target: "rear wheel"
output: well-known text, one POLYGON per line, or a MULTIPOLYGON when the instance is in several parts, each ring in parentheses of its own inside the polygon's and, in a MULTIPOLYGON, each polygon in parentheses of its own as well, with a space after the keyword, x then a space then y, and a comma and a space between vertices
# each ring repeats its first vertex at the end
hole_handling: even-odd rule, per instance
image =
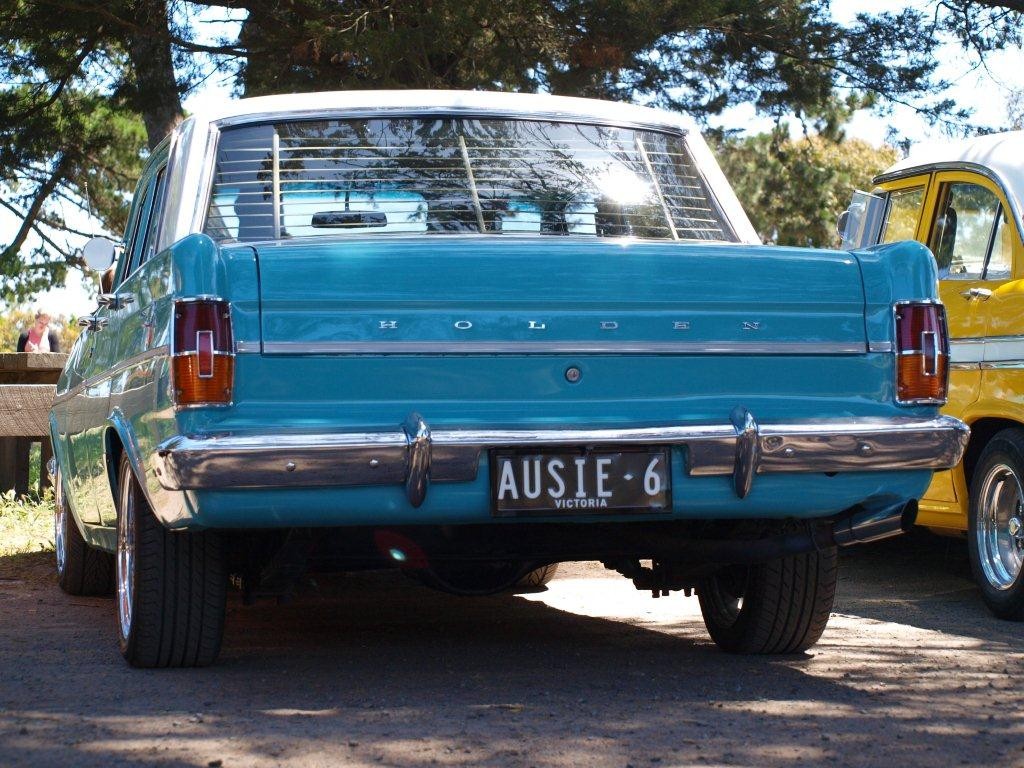
POLYGON ((174 533, 164 528, 155 517, 137 484, 126 456, 122 456, 119 468, 116 576, 120 649, 126 660, 135 667, 185 667, 210 665, 219 653, 224 621, 227 579, 222 539, 216 532, 174 533))
POLYGON ((62 478, 58 469, 54 484, 55 499, 54 538, 58 584, 63 591, 71 595, 81 596, 90 595, 109 595, 113 590, 114 561, 112 555, 88 545, 77 527, 63 491, 62 478))
POLYGON ((1024 620, 1024 518, 1024 488, 1024 429, 1007 429, 996 434, 981 453, 972 477, 969 518, 969 551, 972 571, 987 606, 997 617, 1017 621, 1024 620))
POLYGON ((833 547, 824 550, 782 558, 751 566, 731 566, 704 580, 698 587, 699 602, 706 626, 714 642, 726 652, 749 654, 786 654, 802 652, 817 642, 826 626, 834 601, 838 570, 837 550, 833 547))
POLYGON ((556 575, 559 567, 559 563, 552 563, 537 568, 529 572, 518 581, 516 585, 516 589, 525 591, 530 590, 543 590, 547 585, 556 575))

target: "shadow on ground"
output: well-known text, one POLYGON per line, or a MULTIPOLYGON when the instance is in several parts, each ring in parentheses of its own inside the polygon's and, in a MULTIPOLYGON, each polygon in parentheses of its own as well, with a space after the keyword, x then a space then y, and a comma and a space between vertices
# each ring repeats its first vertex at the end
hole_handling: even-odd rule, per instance
POLYGON ((549 596, 462 599, 435 594, 393 572, 322 579, 319 590, 285 606, 267 603, 248 608, 232 600, 221 663, 206 670, 146 671, 126 669, 116 651, 112 600, 65 597, 55 589, 47 555, 0 559, 0 656, 6 665, 0 684, 0 763, 7 765, 235 765, 556 766, 779 765, 785 764, 886 765, 1024 764, 1023 696, 1015 683, 1024 668, 1022 629, 988 617, 973 591, 960 542, 918 536, 845 554, 837 613, 819 646, 799 658, 748 658, 723 655, 711 645, 690 600, 674 596, 680 612, 668 619, 647 614, 651 600, 596 568, 577 567, 553 583, 549 596), (585 582, 587 615, 551 606, 567 599, 585 582))

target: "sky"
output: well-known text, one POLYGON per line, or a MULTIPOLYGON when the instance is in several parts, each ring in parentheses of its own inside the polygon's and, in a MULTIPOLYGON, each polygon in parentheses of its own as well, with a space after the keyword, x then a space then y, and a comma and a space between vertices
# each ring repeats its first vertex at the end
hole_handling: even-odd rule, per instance
MULTIPOLYGON (((939 76, 954 84, 948 94, 960 106, 972 109, 974 123, 998 128, 1005 124, 1007 97, 1012 90, 1024 89, 1024 49, 1005 50, 990 56, 985 67, 979 67, 969 60, 958 46, 950 45, 940 67, 939 76)), ((931 127, 910 108, 897 106, 891 115, 881 117, 867 110, 857 113, 847 128, 847 135, 879 145, 885 142, 891 126, 897 126, 901 135, 920 145, 944 140, 941 129, 931 127)), ((95 306, 81 272, 71 269, 66 286, 53 289, 38 297, 34 305, 56 315, 75 316, 89 313, 95 306)), ((771 118, 758 116, 751 103, 731 108, 710 123, 715 127, 736 128, 752 134, 770 130, 774 124, 771 118)), ((898 0, 838 0, 832 3, 833 16, 840 21, 851 21, 857 13, 895 10, 906 5, 922 7, 927 3, 917 0, 902 3, 898 0)), ((230 77, 212 78, 184 99, 184 107, 189 113, 232 98, 230 77)), ((237 22, 222 23, 200 18, 209 37, 234 36, 237 22)), ((9 240, 18 223, 13 218, 0 216, 0 243, 9 240)), ((801 129, 793 120, 790 127, 795 135, 801 129)), ((223 16, 223 8, 216 11, 223 16)))

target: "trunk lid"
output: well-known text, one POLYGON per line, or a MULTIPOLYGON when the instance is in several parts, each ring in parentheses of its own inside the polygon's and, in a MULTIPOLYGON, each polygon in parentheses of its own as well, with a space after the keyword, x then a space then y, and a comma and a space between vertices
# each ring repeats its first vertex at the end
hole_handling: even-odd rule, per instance
POLYGON ((257 244, 261 314, 261 351, 266 355, 531 355, 858 354, 866 352, 863 285, 857 260, 846 252, 720 244, 594 241, 574 239, 440 236, 432 238, 338 239, 257 244))

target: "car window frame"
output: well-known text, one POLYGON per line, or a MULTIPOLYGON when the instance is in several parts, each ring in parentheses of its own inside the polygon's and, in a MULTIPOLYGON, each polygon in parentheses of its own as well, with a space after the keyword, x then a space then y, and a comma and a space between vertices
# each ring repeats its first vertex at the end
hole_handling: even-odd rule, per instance
POLYGON ((872 193, 884 199, 884 205, 878 226, 871 244, 876 245, 882 244, 883 229, 888 217, 891 194, 905 192, 918 187, 924 187, 925 191, 923 203, 919 212, 914 234, 914 240, 922 243, 922 231, 926 226, 933 196, 932 173, 928 171, 919 171, 906 176, 899 177, 874 186, 872 193))
MULTIPOLYGON (((143 196, 130 241, 125 247, 123 255, 123 269, 119 269, 115 277, 115 286, 120 287, 137 271, 144 261, 139 258, 147 242, 153 215, 157 206, 153 203, 162 180, 164 189, 166 186, 167 156, 164 152, 162 157, 154 160, 144 174, 140 186, 143 196)), ((161 206, 166 196, 162 194, 160 202, 161 206)), ((159 230, 153 234, 155 239, 159 237, 159 230)))
MULTIPOLYGON (((1021 234, 1001 186, 983 174, 965 170, 945 170, 932 173, 932 189, 929 193, 926 208, 928 212, 927 226, 920 241, 931 248, 935 225, 938 218, 939 206, 945 189, 955 183, 969 183, 983 188, 993 194, 997 202, 996 214, 989 231, 988 240, 982 271, 980 277, 964 278, 961 282, 985 282, 1004 283, 1018 278, 1020 271, 1024 266, 1021 247, 1021 234), (990 278, 988 272, 997 231, 999 216, 1007 216, 1009 226, 1015 234, 1011 239, 1010 258, 1010 277, 990 278)), ((957 278, 946 277, 941 280, 957 280, 957 278)))

